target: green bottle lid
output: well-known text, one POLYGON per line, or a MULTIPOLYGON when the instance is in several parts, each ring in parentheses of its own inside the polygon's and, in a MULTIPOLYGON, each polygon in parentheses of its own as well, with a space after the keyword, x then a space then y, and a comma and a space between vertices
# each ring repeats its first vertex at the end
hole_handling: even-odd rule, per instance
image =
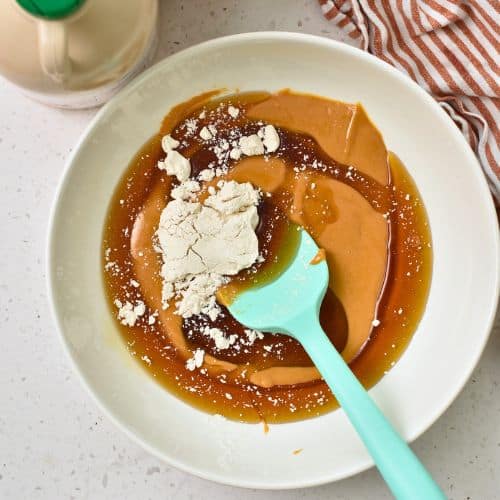
POLYGON ((85 0, 17 0, 17 3, 28 12, 33 15, 49 19, 58 19, 69 15, 78 9, 85 0))

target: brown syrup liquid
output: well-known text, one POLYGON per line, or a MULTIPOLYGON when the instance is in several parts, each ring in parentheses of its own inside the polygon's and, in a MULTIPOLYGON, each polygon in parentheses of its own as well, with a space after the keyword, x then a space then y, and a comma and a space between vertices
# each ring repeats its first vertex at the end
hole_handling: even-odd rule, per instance
MULTIPOLYGON (((335 408, 337 403, 324 382, 318 379, 303 384, 281 385, 265 388, 250 384, 245 374, 246 365, 254 370, 282 366, 309 367, 312 363, 299 343, 287 336, 267 334, 251 346, 239 343, 221 352, 201 330, 206 326, 221 328, 225 333, 245 338, 244 328, 224 309, 214 322, 203 316, 183 320, 182 331, 189 349, 201 348, 217 359, 239 366, 231 372, 217 369, 188 371, 183 358, 159 320, 152 325, 143 320, 131 328, 119 325, 120 331, 131 352, 162 385, 185 401, 205 411, 248 422, 284 422, 320 415, 335 408)), ((361 351, 349 364, 365 387, 371 387, 390 369, 407 347, 424 310, 430 283, 432 258, 427 217, 417 189, 408 173, 395 155, 389 154, 391 180, 387 187, 357 171, 350 175, 348 167, 333 161, 310 136, 278 126, 281 143, 278 155, 291 173, 294 166, 303 165, 302 172, 334 178, 360 193, 377 212, 389 214, 390 233, 389 260, 385 285, 378 303, 377 317, 380 322, 361 351)), ((184 142, 177 150, 191 159, 193 177, 215 160, 214 154, 177 124, 188 117, 198 117, 201 110, 209 111, 230 102, 241 110, 241 117, 230 125, 218 124, 218 134, 229 137, 236 124, 242 134, 255 133, 261 125, 257 121, 245 118, 245 111, 268 98, 269 94, 255 93, 208 101, 214 94, 207 94, 171 110, 158 135, 146 144, 131 162, 112 199, 104 231, 103 246, 104 280, 112 311, 116 315, 114 300, 150 299, 129 283, 136 279, 130 237, 142 208, 151 193, 158 191, 165 194, 161 208, 167 203, 171 180, 155 166, 165 155, 161 149, 161 136, 168 133, 184 142)), ((231 284, 233 294, 247 286, 258 286, 278 274, 294 254, 298 233, 286 214, 293 204, 291 193, 284 187, 273 192, 271 198, 264 197, 259 209, 260 222, 257 230, 259 248, 266 261, 242 272, 231 284)), ((321 324, 338 350, 342 352, 349 334, 348 318, 341 302, 329 288, 322 306, 320 316, 321 324)), ((305 227, 315 237, 313 225, 308 226, 307 220, 320 214, 325 223, 335 222, 337 211, 319 183, 303 217, 305 227)), ((198 129, 211 122, 208 116, 205 122, 198 118, 198 129)))

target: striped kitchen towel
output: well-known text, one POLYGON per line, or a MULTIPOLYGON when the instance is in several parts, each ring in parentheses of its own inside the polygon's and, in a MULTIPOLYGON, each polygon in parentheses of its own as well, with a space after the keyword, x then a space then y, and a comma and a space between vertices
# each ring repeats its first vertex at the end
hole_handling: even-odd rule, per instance
POLYGON ((323 13, 363 48, 407 74, 435 97, 459 127, 479 158, 496 201, 500 204, 500 70, 500 0, 319 0, 323 13))

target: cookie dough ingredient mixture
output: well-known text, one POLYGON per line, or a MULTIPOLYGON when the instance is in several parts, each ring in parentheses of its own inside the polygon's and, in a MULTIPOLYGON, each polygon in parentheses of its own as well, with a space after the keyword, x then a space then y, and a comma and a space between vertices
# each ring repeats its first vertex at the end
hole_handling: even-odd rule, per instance
POLYGON ((336 402, 302 347, 293 338, 250 330, 239 324, 216 298, 271 279, 294 253, 299 225, 307 229, 321 249, 315 260, 328 262, 331 280, 320 313, 320 321, 329 338, 367 388, 377 382, 395 363, 408 344, 425 307, 432 261, 431 242, 425 211, 415 185, 396 156, 386 150, 382 137, 359 104, 349 104, 283 90, 275 94, 260 92, 219 97, 212 91, 174 107, 165 118, 159 133, 145 145, 131 163, 112 200, 104 234, 103 247, 104 278, 111 307, 129 351, 157 381, 184 400, 208 412, 243 421, 285 422, 318 415, 336 407, 336 402))

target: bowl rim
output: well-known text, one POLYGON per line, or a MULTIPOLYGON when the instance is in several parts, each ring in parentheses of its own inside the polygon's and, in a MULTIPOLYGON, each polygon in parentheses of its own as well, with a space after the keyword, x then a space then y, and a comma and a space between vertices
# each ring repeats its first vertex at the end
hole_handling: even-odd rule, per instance
MULTIPOLYGON (((133 441, 159 459, 180 470, 201 478, 230 486, 268 490, 284 490, 318 486, 350 477, 372 467, 374 463, 372 459, 360 460, 359 465, 341 474, 326 476, 307 481, 301 480, 294 482, 293 478, 285 483, 276 483, 233 480, 225 476, 193 467, 189 463, 178 460, 173 454, 168 455, 142 439, 119 418, 93 390, 73 355, 68 341, 63 332, 63 328, 55 298, 54 236, 60 199, 66 187, 74 161, 84 143, 102 117, 117 106, 126 94, 146 81, 162 67, 188 55, 195 57, 199 51, 230 45, 234 43, 262 41, 299 42, 316 47, 339 50, 375 65, 412 88, 418 95, 435 109, 449 118, 441 106, 422 88, 408 76, 384 61, 367 52, 339 41, 317 35, 283 31, 260 31, 236 34, 211 39, 189 47, 166 57, 149 68, 130 82, 99 110, 84 129, 66 161, 55 191, 49 214, 45 252, 46 278, 46 288, 50 312, 56 326, 57 334, 73 370, 102 413, 119 429, 133 441)), ((474 174, 478 181, 489 218, 490 229, 493 234, 495 243, 495 272, 492 278, 495 292, 492 298, 482 342, 476 346, 477 351, 460 378, 456 380, 454 388, 443 402, 407 439, 408 443, 414 441, 433 425, 455 400, 468 381, 479 361, 490 335, 496 314, 500 290, 499 255, 500 235, 493 198, 475 153, 450 118, 447 127, 458 135, 469 153, 469 160, 476 164, 474 174)))

